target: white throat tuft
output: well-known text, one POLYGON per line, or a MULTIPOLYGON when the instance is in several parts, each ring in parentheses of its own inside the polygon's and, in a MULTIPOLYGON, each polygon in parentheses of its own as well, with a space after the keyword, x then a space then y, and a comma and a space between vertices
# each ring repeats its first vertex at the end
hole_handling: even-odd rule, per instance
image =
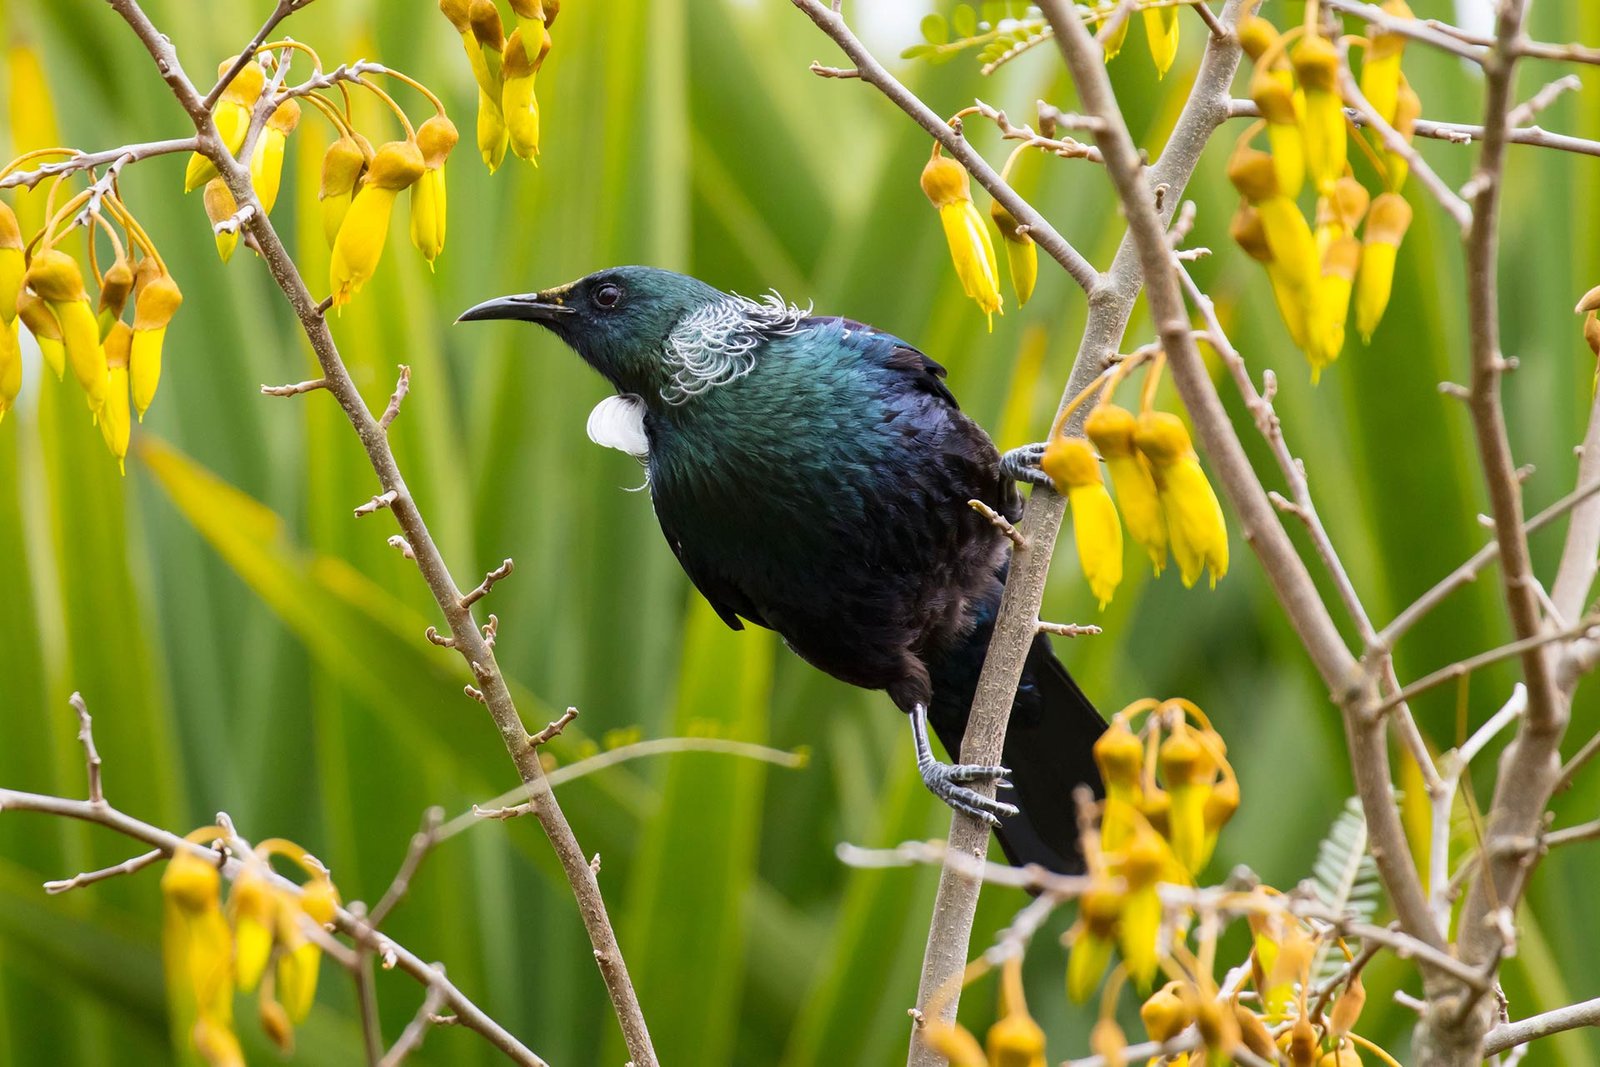
POLYGON ((607 396, 590 413, 586 428, 588 436, 595 444, 621 451, 641 459, 649 455, 649 444, 644 425, 645 404, 641 397, 630 394, 607 396))

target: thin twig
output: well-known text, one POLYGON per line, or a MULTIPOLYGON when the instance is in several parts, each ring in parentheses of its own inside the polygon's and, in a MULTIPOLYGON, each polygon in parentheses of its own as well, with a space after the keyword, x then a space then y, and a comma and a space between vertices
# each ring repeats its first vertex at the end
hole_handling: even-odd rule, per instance
POLYGON ((562 715, 529 737, 529 744, 535 747, 543 745, 561 734, 567 725, 578 716, 579 712, 576 707, 568 707, 562 715))
POLYGON ((1484 1038, 1482 1054, 1487 1057, 1550 1035, 1581 1027, 1600 1026, 1600 997, 1494 1027, 1484 1038))
MULTIPOLYGON (((379 1062, 379 1067, 397 1067, 409 1055, 421 1048, 428 1030, 433 1026, 443 999, 437 986, 430 986, 418 1011, 394 1044, 379 1062)), ((443 968, 437 964, 432 965, 442 972, 443 968)))
POLYGON ((444 816, 443 808, 432 805, 425 811, 420 829, 412 836, 404 859, 384 895, 368 914, 368 922, 376 931, 409 891, 411 883, 425 858, 441 838, 439 832, 444 816))
POLYGON ((69 703, 76 711, 79 722, 77 738, 84 750, 89 802, 97 805, 105 803, 102 776, 102 761, 95 744, 92 728, 92 720, 85 701, 81 694, 75 691, 70 696, 69 703))
POLYGON ((280 397, 288 397, 316 390, 329 388, 328 380, 324 378, 317 378, 297 383, 277 386, 261 385, 260 392, 264 395, 280 397))
POLYGON ((384 411, 380 417, 378 423, 379 429, 385 432, 400 412, 401 405, 410 390, 411 371, 409 365, 400 365, 397 384, 384 411))
POLYGON ((164 858, 167 854, 157 848, 114 865, 97 870, 78 874, 68 879, 48 881, 42 885, 46 893, 56 895, 111 878, 134 873, 164 858))
POLYGON ((1375 714, 1385 714, 1401 702, 1410 700, 1424 692, 1466 676, 1483 667, 1525 654, 1548 645, 1593 635, 1600 623, 1600 617, 1591 617, 1567 630, 1543 632, 1519 641, 1514 641, 1447 665, 1406 686, 1397 693, 1382 700, 1374 709, 1375 714))
POLYGON ((16 171, 0 180, 0 189, 21 188, 30 189, 47 179, 82 171, 95 169, 122 161, 133 163, 163 155, 196 151, 198 140, 192 137, 159 141, 130 144, 107 150, 90 153, 76 152, 63 160, 42 164, 34 169, 16 171))
POLYGON ((978 499, 972 499, 967 502, 971 508, 982 515, 1018 549, 1026 549, 1027 541, 1010 521, 983 501, 978 499))
POLYGON ((514 569, 514 561, 510 558, 505 558, 501 565, 488 572, 482 582, 476 587, 459 598, 460 607, 466 610, 489 593, 497 582, 510 575, 514 569))

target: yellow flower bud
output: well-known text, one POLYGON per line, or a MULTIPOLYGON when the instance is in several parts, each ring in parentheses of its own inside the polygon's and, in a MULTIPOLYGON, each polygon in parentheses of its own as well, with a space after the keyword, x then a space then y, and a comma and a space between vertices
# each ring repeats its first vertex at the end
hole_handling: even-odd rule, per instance
POLYGON ((1329 1020, 1329 1036, 1336 1038, 1342 1038, 1353 1030, 1361 1015, 1366 999, 1366 992, 1359 974, 1356 974, 1334 1003, 1329 1020))
POLYGON ((8 322, 0 322, 0 421, 3 421, 5 413, 13 406, 21 388, 22 362, 17 323, 14 319, 8 322))
POLYGON ((1266 121, 1272 159, 1280 191, 1291 200, 1298 195, 1305 176, 1305 156, 1300 126, 1301 118, 1288 72, 1258 68, 1250 81, 1250 93, 1266 121))
POLYGON ((1179 9, 1176 5, 1159 8, 1147 8, 1142 12, 1149 46, 1159 77, 1163 77, 1171 67, 1177 52, 1179 36, 1179 9))
POLYGON ((1101 1057, 1105 1067, 1125 1067, 1126 1061, 1125 1051, 1128 1043, 1124 1031, 1112 1017, 1103 1017, 1090 1029, 1089 1046, 1092 1053, 1101 1057))
POLYGON ((948 1023, 940 1017, 926 1021, 922 1040, 932 1049, 945 1058, 950 1067, 987 1067, 987 1059, 983 1048, 972 1034, 958 1023, 948 1023))
POLYGON ((1240 1030, 1232 1009, 1212 998, 1200 998, 1196 1008, 1196 1023, 1206 1049, 1214 1054, 1210 1061, 1216 1063, 1229 1063, 1234 1062, 1229 1054, 1240 1044, 1240 1030))
POLYGON ((990 1067, 1044 1067, 1046 1043, 1044 1031, 1028 1012, 1023 989, 1021 955, 1011 955, 1003 965, 1001 987, 1001 1016, 986 1034, 990 1067))
MULTIPOLYGON (((1405 35, 1385 31, 1377 26, 1371 26, 1369 32, 1370 43, 1364 54, 1360 83, 1361 92, 1379 116, 1392 126, 1395 121, 1401 62, 1406 40, 1405 35)), ((1405 0, 1386 0, 1382 8, 1389 14, 1398 18, 1410 19, 1415 17, 1405 0)))
POLYGON ((258 1014, 262 1029, 282 1053, 290 1056, 294 1050, 294 1039, 293 1026, 287 1012, 278 1001, 264 997, 259 1000, 258 1014))
POLYGON ((1084 575, 1102 610, 1110 601, 1122 577, 1122 531, 1115 507, 1105 488, 1098 463, 1087 439, 1056 436, 1051 440, 1041 461, 1041 467, 1050 476, 1058 491, 1067 497, 1072 510, 1074 535, 1084 575))
POLYGON ((1159 747, 1158 765, 1171 798, 1168 820, 1168 840, 1177 859, 1191 874, 1197 874, 1211 856, 1205 819, 1205 808, 1214 789, 1210 761, 1185 725, 1180 723, 1159 747))
POLYGON ((1278 40, 1279 34, 1274 24, 1269 20, 1258 15, 1251 15, 1240 22, 1237 32, 1241 46, 1253 62, 1259 62, 1261 58, 1278 40))
POLYGON ((277 913, 281 902, 278 892, 271 886, 262 872, 248 863, 235 880, 228 902, 228 914, 232 924, 235 947, 235 966, 239 988, 249 993, 255 989, 270 960, 277 924, 277 913))
POLYGON ((1323 1054, 1317 1061, 1317 1067, 1362 1067, 1363 1061, 1352 1044, 1342 1042, 1339 1047, 1323 1054))
MULTIPOLYGON (((1420 99, 1402 72, 1400 76, 1393 126, 1408 144, 1413 141, 1416 121, 1421 117, 1422 107, 1420 99)), ((1390 150, 1385 153, 1385 157, 1389 189, 1399 193, 1409 174, 1409 161, 1401 154, 1390 150)))
POLYGON ((66 356, 75 376, 85 391, 91 411, 98 415, 106 396, 107 369, 97 319, 89 304, 78 265, 72 258, 57 250, 50 249, 36 253, 26 275, 27 285, 46 302, 59 323, 66 356))
POLYGON ((64 377, 66 361, 62 330, 54 311, 35 293, 25 290, 18 297, 16 306, 18 318, 33 336, 40 349, 43 359, 59 380, 64 377))
MULTIPOLYGON (((259 63, 253 59, 246 63, 223 91, 213 111, 213 117, 220 138, 227 152, 235 157, 242 147, 249 128, 252 110, 265 85, 265 74, 259 63)), ((217 176, 216 165, 196 151, 191 156, 186 169, 184 191, 190 192, 217 176)), ((218 66, 219 77, 225 75, 237 57, 232 57, 218 66)))
MULTIPOLYGON (((225 1053, 231 1038, 233 982, 231 935, 220 905, 220 876, 215 865, 183 848, 173 854, 160 882, 164 900, 163 953, 169 984, 211 1031, 204 1033, 198 1024, 193 1036, 203 1055, 212 1056, 211 1044, 225 1053)), ((239 1062, 243 1060, 215 1060, 211 1062, 239 1062)))
POLYGON ((246 1063, 241 1047, 231 1025, 231 1018, 225 1023, 209 1016, 202 1016, 193 1027, 192 1038, 196 1049, 209 1067, 245 1067, 246 1063))
POLYGON ((1195 1022, 1196 1016, 1192 993, 1176 980, 1163 986, 1140 1005, 1139 1014, 1150 1040, 1163 1043, 1173 1039, 1195 1022))
POLYGON ((509 133, 501 107, 499 95, 492 97, 480 89, 476 129, 477 142, 480 155, 490 173, 494 173, 503 163, 509 144, 509 133))
POLYGON ((1209 569, 1212 588, 1227 571, 1229 558, 1226 528, 1218 499, 1201 469, 1188 434, 1179 417, 1165 412, 1146 412, 1139 417, 1135 442, 1149 461, 1166 516, 1172 552, 1177 561, 1184 585, 1191 588, 1204 569, 1209 569))
POLYGON ((97 310, 103 314, 108 313, 114 319, 121 315, 134 284, 134 275, 132 267, 125 258, 119 258, 107 269, 102 278, 97 310))
POLYGON ((989 233, 972 201, 968 174, 958 163, 942 156, 937 147, 922 173, 920 180, 923 191, 937 209, 956 270, 965 292, 991 319, 994 312, 1001 310, 1003 301, 999 292, 997 264, 989 233))
POLYGON ((1079 899, 1079 920, 1073 929, 1066 976, 1067 993, 1074 1003, 1086 1002, 1098 987, 1109 963, 1124 899, 1123 894, 1104 883, 1091 885, 1079 899))
POLYGON ((125 458, 129 443, 131 426, 129 400, 129 358, 132 330, 126 323, 119 320, 112 325, 104 343, 107 377, 105 398, 98 420, 103 439, 111 453, 118 459, 120 472, 125 474, 125 458))
POLYGON ((503 54, 501 108, 509 136, 511 150, 521 158, 534 161, 539 151, 539 110, 535 89, 535 74, 550 46, 549 33, 540 21, 536 30, 541 39, 537 46, 524 45, 523 28, 516 29, 506 41, 503 54))
POLYGON ((1333 43, 1320 35, 1307 35, 1294 47, 1291 62, 1304 94, 1303 130, 1306 166, 1318 191, 1325 192, 1345 172, 1348 148, 1342 104, 1338 89, 1338 53, 1333 43))
POLYGON ((21 236, 18 221, 11 207, 0 200, 0 325, 10 325, 16 320, 18 299, 21 294, 26 267, 21 236))
POLYGON ((442 251, 446 232, 446 194, 444 162, 460 138, 456 128, 446 116, 441 113, 428 119, 418 130, 418 143, 426 168, 422 176, 411 189, 410 234, 412 242, 432 268, 433 262, 442 251))
MULTIPOLYGON (((544 35, 548 22, 553 20, 553 16, 547 16, 542 0, 509 0, 510 6, 524 41, 539 41, 544 35)), ((530 54, 529 59, 534 59, 530 54)))
POLYGON ((1104 60, 1108 63, 1118 55, 1124 45, 1132 15, 1119 18, 1113 17, 1117 7, 1113 4, 1109 9, 1110 13, 1100 24, 1096 36, 1104 55, 1104 60))
POLYGON ((1391 295, 1399 245, 1412 220, 1412 210, 1403 197, 1396 193, 1387 192, 1374 199, 1367 219, 1359 272, 1356 283, 1355 308, 1357 328, 1365 341, 1369 342, 1383 316, 1391 295))
POLYGON ((276 940, 278 945, 276 972, 276 992, 291 1022, 297 1025, 305 1021, 314 1002, 320 966, 321 948, 306 935, 300 925, 302 912, 296 901, 286 900, 278 907, 276 940))
POLYGON ((1269 1063, 1277 1063, 1277 1048, 1266 1025, 1258 1015, 1244 1006, 1235 998, 1231 1003, 1231 1009, 1240 1034, 1241 1044, 1256 1056, 1264 1059, 1269 1063))
POLYGON ((1032 294, 1037 280, 1038 268, 1037 245, 1027 233, 1021 232, 1018 222, 999 201, 992 201, 990 215, 1003 239, 1008 261, 1008 268, 1019 307, 1025 305, 1032 294))
POLYGON ((208 218, 212 224, 214 240, 220 259, 225 263, 230 260, 239 242, 239 227, 228 230, 216 230, 219 224, 232 218, 238 211, 237 203, 231 191, 221 177, 215 177, 206 183, 203 195, 203 202, 208 218))
POLYGON ((1104 461, 1111 476, 1119 511, 1130 535, 1149 555, 1157 577, 1164 571, 1168 556, 1168 534, 1165 517, 1148 464, 1138 452, 1134 443, 1136 420, 1131 412, 1112 404, 1101 404, 1092 410, 1085 422, 1085 431, 1104 461))
POLYGON ((324 236, 331 249, 353 197, 357 182, 366 163, 371 148, 347 135, 343 135, 329 145, 322 162, 319 196, 324 236))
POLYGON ((1290 1030, 1281 1035, 1279 1041, 1280 1048, 1286 1055, 1291 1067, 1313 1067, 1317 1057, 1317 1038, 1314 1028, 1309 1019, 1302 1015, 1297 1017, 1290 1030))
POLYGON ((285 145, 288 137, 298 123, 301 113, 299 104, 290 98, 276 108, 259 134, 251 155, 250 170, 255 189, 264 211, 270 213, 276 201, 280 188, 285 145))
MULTIPOLYGON (((129 366, 133 402, 140 422, 153 399, 160 380, 163 342, 167 326, 182 301, 181 291, 168 273, 152 270, 153 276, 142 283, 136 296, 129 366)), ((145 263, 153 264, 154 260, 146 259, 141 264, 141 273, 145 263)))
POLYGON ((391 213, 398 192, 415 183, 426 169, 421 152, 415 142, 395 141, 384 144, 375 152, 359 193, 351 203, 334 242, 330 265, 330 275, 334 307, 348 303, 373 275, 385 246, 391 213))

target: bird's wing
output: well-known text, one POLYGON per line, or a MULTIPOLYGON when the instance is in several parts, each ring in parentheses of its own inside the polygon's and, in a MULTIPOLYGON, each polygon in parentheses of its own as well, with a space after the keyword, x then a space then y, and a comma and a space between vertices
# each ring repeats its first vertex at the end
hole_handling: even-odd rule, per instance
POLYGON ((671 521, 658 504, 655 509, 658 521, 666 540, 685 573, 699 592, 728 626, 735 631, 744 629, 743 618, 762 626, 770 628, 759 611, 739 589, 683 550, 680 538, 671 521))

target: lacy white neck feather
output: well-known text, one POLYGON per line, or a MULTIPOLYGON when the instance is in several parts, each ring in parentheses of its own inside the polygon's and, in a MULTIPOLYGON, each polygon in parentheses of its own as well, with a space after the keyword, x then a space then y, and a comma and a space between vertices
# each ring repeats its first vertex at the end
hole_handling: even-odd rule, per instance
POLYGON ((757 301, 735 294, 708 304, 685 315, 671 330, 665 342, 664 361, 672 380, 661 389, 662 398, 675 406, 712 388, 737 380, 753 369, 756 349, 763 340, 796 334, 800 321, 810 316, 812 308, 801 309, 788 303, 774 291, 757 301))

